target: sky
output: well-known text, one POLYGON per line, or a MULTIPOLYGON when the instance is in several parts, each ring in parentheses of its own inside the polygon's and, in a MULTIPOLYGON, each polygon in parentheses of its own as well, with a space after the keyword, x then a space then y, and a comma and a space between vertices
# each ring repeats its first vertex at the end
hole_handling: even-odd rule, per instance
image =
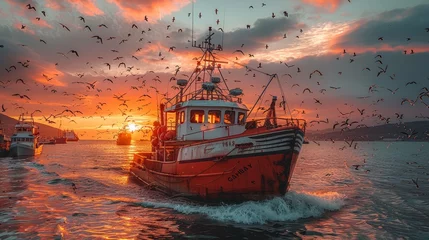
MULTIPOLYGON (((172 77, 187 79, 196 65, 195 57, 201 56, 201 50, 191 47, 192 33, 197 43, 206 38, 209 26, 214 29, 213 43, 223 44, 223 51, 216 52, 216 56, 228 64, 222 64, 222 71, 229 88, 242 88, 244 92, 243 101, 250 108, 270 78, 265 74, 277 74, 280 79, 272 82, 258 107, 269 106, 270 95, 279 95, 282 88, 293 117, 307 119, 310 130, 330 129, 335 123, 358 122, 352 126, 427 120, 429 116, 429 93, 429 70, 427 66, 429 59, 429 4, 423 0, 298 0, 232 1, 184 0, 29 0, 6 0, 0 2, 0 93, 1 113, 13 117, 32 114, 37 121, 56 127, 76 130, 82 139, 112 139, 119 129, 131 123, 142 129, 147 129, 157 117, 157 105, 177 93, 172 77)), ((288 115, 279 108, 281 116, 288 115)), ((141 131, 142 138, 149 131, 141 131)), ((258 116, 262 117, 262 111, 258 111, 258 116)))

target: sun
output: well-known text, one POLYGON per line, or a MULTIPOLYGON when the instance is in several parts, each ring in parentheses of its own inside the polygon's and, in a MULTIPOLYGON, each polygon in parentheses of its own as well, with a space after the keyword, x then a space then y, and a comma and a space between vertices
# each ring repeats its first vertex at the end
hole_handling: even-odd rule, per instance
POLYGON ((133 123, 129 123, 128 125, 128 129, 132 132, 133 132, 137 130, 137 126, 133 123))

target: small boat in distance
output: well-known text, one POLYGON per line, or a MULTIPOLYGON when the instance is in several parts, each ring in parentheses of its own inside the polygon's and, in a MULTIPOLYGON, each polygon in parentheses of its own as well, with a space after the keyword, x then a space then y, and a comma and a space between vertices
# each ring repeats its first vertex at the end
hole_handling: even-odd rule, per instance
POLYGON ((66 132, 61 130, 62 123, 60 121, 60 125, 58 131, 58 136, 54 138, 55 142, 55 144, 66 144, 67 142, 66 132))
POLYGON ((243 91, 239 88, 229 89, 221 71, 221 64, 226 62, 219 61, 213 51, 221 51, 222 47, 211 43, 212 29, 209 27, 209 35, 202 44, 192 46, 201 49, 203 53, 189 79, 177 79, 177 84, 180 92, 175 96, 167 99, 159 105, 160 121, 154 121, 151 141, 152 151, 135 154, 130 169, 130 173, 147 185, 170 195, 201 199, 207 201, 229 201, 260 200, 284 195, 289 189, 292 175, 303 143, 306 124, 304 119, 284 118, 277 117, 276 112, 278 105, 286 112, 287 104, 282 91, 281 103, 277 105, 277 97, 273 96, 265 118, 246 121, 272 81, 276 79, 281 87, 277 74, 265 74, 271 77, 250 111, 242 100, 243 91))
POLYGON ((118 135, 116 142, 117 145, 131 145, 131 141, 132 137, 131 132, 130 132, 125 128, 119 132, 118 135))
POLYGON ((77 134, 72 130, 66 130, 63 132, 63 136, 65 136, 67 142, 74 142, 79 141, 79 138, 77 134))
POLYGON ((4 130, 0 121, 0 157, 5 157, 9 155, 10 145, 10 138, 5 135, 4 130))
POLYGON ((27 120, 23 115, 21 115, 18 122, 15 126, 15 133, 11 136, 10 155, 13 157, 29 156, 33 156, 41 154, 44 145, 39 142, 40 134, 37 126, 36 126, 32 117, 27 120))

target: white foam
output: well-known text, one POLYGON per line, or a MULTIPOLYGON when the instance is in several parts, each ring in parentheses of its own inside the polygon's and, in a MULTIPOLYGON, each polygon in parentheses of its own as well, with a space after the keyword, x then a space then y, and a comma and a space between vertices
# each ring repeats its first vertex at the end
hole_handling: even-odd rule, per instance
POLYGON ((340 209, 344 204, 345 195, 334 192, 330 192, 321 194, 311 193, 305 193, 289 192, 283 197, 277 197, 270 200, 260 201, 251 201, 238 204, 215 206, 204 206, 154 202, 143 202, 142 205, 146 207, 161 208, 169 208, 185 214, 203 214, 213 219, 224 222, 229 221, 245 224, 263 224, 272 221, 289 221, 304 218, 321 216, 325 211, 335 211, 340 209))

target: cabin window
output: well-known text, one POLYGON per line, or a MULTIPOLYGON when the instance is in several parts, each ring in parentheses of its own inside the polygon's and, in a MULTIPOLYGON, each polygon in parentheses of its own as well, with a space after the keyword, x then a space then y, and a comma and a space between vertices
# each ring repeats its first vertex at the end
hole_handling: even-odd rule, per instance
POLYGON ((238 124, 243 125, 245 124, 245 113, 241 112, 239 112, 238 115, 238 124))
POLYGON ((193 123, 204 123, 205 119, 204 120, 205 114, 204 110, 191 110, 191 117, 190 122, 193 123))
POLYGON ((221 113, 221 111, 219 110, 209 110, 208 113, 208 123, 220 123, 221 113))
POLYGON ((226 110, 224 116, 224 123, 227 124, 235 124, 235 112, 233 111, 226 110))
POLYGON ((181 124, 185 122, 185 112, 183 111, 182 110, 179 114, 179 123, 181 124))

